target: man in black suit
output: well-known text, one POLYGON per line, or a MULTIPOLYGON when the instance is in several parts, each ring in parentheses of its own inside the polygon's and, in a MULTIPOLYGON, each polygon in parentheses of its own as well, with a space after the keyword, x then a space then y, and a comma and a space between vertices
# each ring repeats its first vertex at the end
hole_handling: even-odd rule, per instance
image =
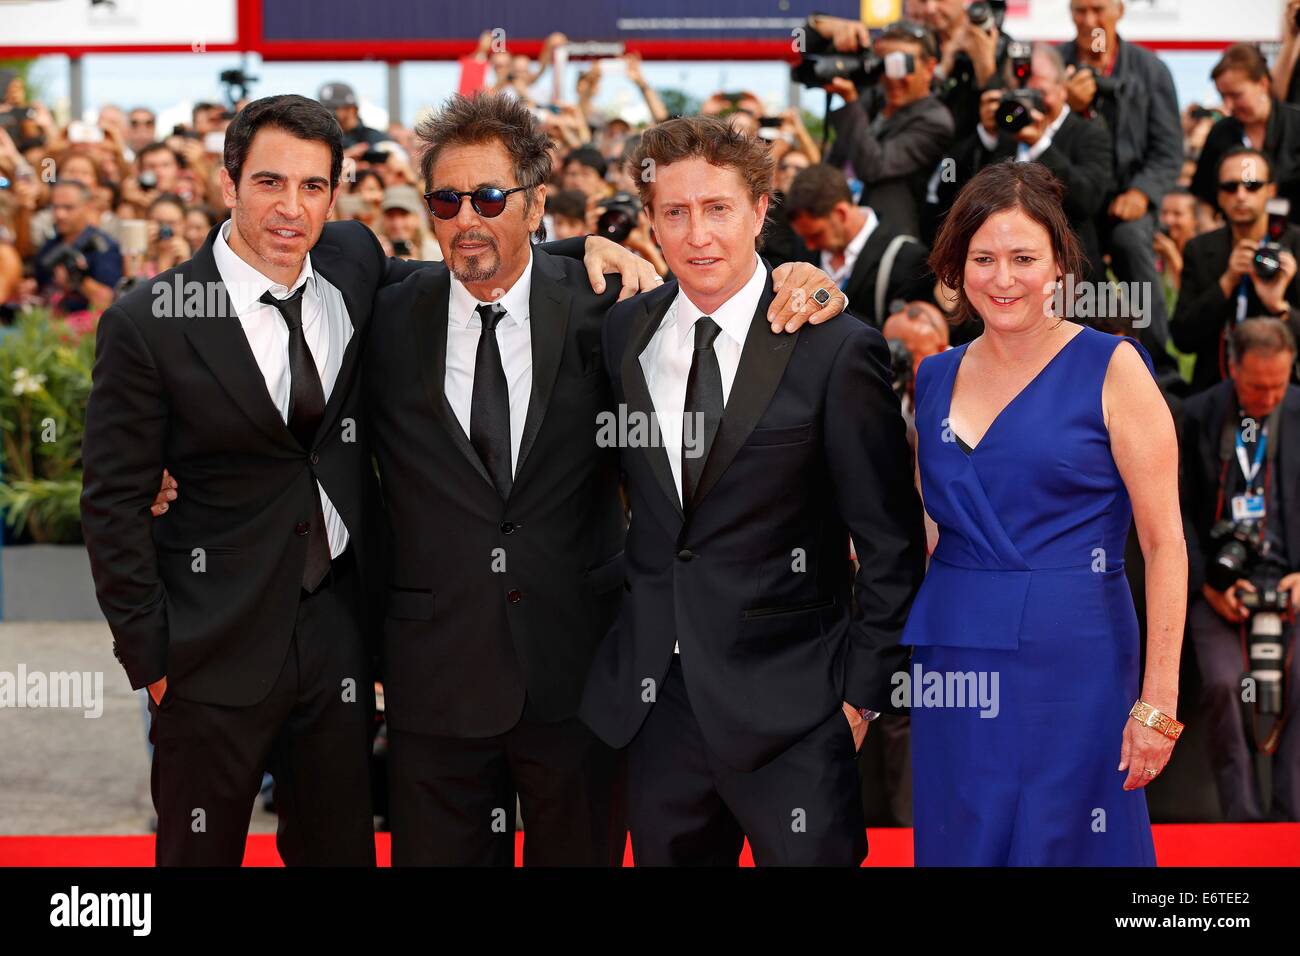
MULTIPOLYGON (((1239 590, 1257 590, 1255 582, 1270 577, 1288 594, 1292 607, 1300 606, 1300 463, 1300 389, 1290 383, 1296 356, 1296 341, 1286 324, 1268 319, 1248 319, 1233 329, 1230 378, 1184 402, 1182 441, 1183 508, 1192 599, 1189 609, 1188 630, 1204 685, 1202 712, 1223 815, 1230 821, 1300 820, 1300 734, 1294 714, 1300 706, 1300 656, 1295 653, 1293 624, 1287 621, 1280 636, 1286 651, 1281 662, 1265 664, 1263 668, 1280 670, 1285 694, 1283 720, 1269 728, 1270 719, 1253 714, 1255 703, 1242 704, 1244 673, 1251 669, 1242 627, 1249 617, 1239 590), (1235 520, 1244 500, 1254 500, 1262 514, 1251 552, 1267 552, 1270 576, 1255 559, 1237 579, 1216 580, 1223 568, 1216 560, 1224 541, 1212 541, 1211 530, 1219 520, 1235 520), (1248 739, 1252 734, 1271 757, 1273 786, 1272 813, 1266 814, 1257 780, 1255 757, 1248 739)), ((1256 686, 1256 701, 1264 699, 1262 686, 1256 686)))
POLYGON ((767 268, 754 251, 769 199, 772 161, 763 148, 713 117, 670 120, 645 132, 632 163, 657 172, 641 194, 676 280, 612 310, 602 340, 616 398, 630 424, 652 422, 649 441, 629 430, 623 460, 633 514, 627 545, 628 586, 617 622, 599 649, 584 694, 581 716, 609 745, 629 748, 629 816, 637 864, 735 864, 746 835, 758 864, 859 864, 867 852, 855 756, 869 720, 889 706, 891 676, 907 660, 898 638, 924 568, 924 532, 903 420, 889 383, 887 346, 874 327, 844 317, 782 337, 767 328, 767 268), (860 563, 855 579, 849 555, 850 534, 860 563))
POLYGON ((979 125, 955 150, 960 178, 967 180, 988 164, 1008 160, 1041 162, 1065 185, 1064 209, 1088 259, 1088 276, 1076 277, 1076 281, 1106 282, 1106 272, 1095 221, 1112 186, 1114 154, 1110 135, 1104 123, 1091 122, 1068 108, 1064 64, 1057 49, 1042 43, 1034 46, 1027 88, 1040 92, 1044 110, 1030 109, 1030 123, 1014 133, 1001 129, 996 115, 1006 90, 987 90, 981 96, 979 125))
MULTIPOLYGON (((455 97, 416 132, 427 147, 421 164, 435 231, 451 273, 422 274, 381 292, 366 362, 367 405, 391 537, 384 660, 393 860, 396 865, 512 865, 515 797, 522 807, 526 865, 616 865, 626 842, 618 754, 595 737, 575 716, 594 649, 611 624, 622 596, 624 519, 616 441, 604 440, 599 427, 614 404, 599 339, 617 289, 592 293, 575 265, 530 247, 529 237, 541 221, 550 166, 547 138, 515 97, 455 97)), ((826 286, 826 276, 804 263, 802 274, 826 286)))
POLYGON ((1255 258, 1269 228, 1268 202, 1275 197, 1277 188, 1271 162, 1262 152, 1242 146, 1225 153, 1218 167, 1217 191, 1228 225, 1193 238, 1185 246, 1181 288, 1170 329, 1173 342, 1182 352, 1197 355, 1192 378, 1192 391, 1203 390, 1227 378, 1229 336, 1233 325, 1249 317, 1273 316, 1285 320, 1294 334, 1300 334, 1300 283, 1295 281, 1297 270, 1296 250, 1300 250, 1300 227, 1288 223, 1281 237, 1277 272, 1267 279, 1255 268, 1255 258))
POLYGON ((784 201, 789 225, 810 249, 819 251, 821 265, 845 294, 850 311, 879 328, 888 314, 888 305, 895 300, 933 299, 934 278, 927 265, 928 249, 914 237, 905 235, 886 223, 882 223, 870 207, 856 205, 842 172, 820 163, 797 174, 784 201))
POLYGON ((240 112, 227 131, 222 185, 233 220, 214 229, 193 260, 162 274, 109 309, 100 321, 84 442, 83 524, 99 599, 114 635, 114 651, 134 688, 149 687, 154 745, 152 788, 158 819, 157 859, 160 864, 240 864, 251 810, 265 768, 275 775, 279 853, 287 864, 374 864, 368 759, 372 684, 361 582, 378 578, 373 553, 378 498, 356 380, 375 290, 424 265, 385 259, 374 236, 358 223, 325 224, 335 197, 343 158, 339 126, 322 105, 295 95, 258 99, 240 112), (160 522, 147 516, 166 465, 183 492, 160 522))

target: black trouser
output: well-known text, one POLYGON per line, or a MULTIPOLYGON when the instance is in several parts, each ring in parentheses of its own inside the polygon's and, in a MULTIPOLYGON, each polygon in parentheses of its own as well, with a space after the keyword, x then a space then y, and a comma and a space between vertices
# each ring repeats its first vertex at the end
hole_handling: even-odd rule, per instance
POLYGON ((550 723, 538 721, 526 702, 521 720, 507 733, 484 738, 465 738, 398 731, 390 725, 388 759, 392 862, 394 866, 510 866, 514 865, 516 795, 523 815, 525 866, 621 866, 626 839, 622 753, 609 748, 576 718, 550 723))
POLYGON ((772 761, 751 772, 736 771, 723 763, 704 740, 690 705, 679 656, 675 655, 657 699, 629 750, 629 817, 634 859, 638 866, 686 865, 737 866, 744 838, 748 837, 756 865, 859 865, 868 853, 855 747, 849 723, 840 708, 772 761))
MULTIPOLYGON (((1204 721, 1208 737, 1208 750, 1225 819, 1236 822, 1258 821, 1264 819, 1254 756, 1246 735, 1255 733, 1254 726, 1247 726, 1242 701, 1242 679, 1249 667, 1244 658, 1239 626, 1230 624, 1218 615, 1203 598, 1195 598, 1189 614, 1189 632, 1204 686, 1200 713, 1188 709, 1189 719, 1204 721)), ((1272 760, 1273 800, 1271 818, 1300 821, 1300 713, 1300 657, 1293 645, 1298 636, 1292 631, 1288 648, 1289 669, 1283 672, 1287 720, 1272 760)))
POLYGON ((249 822, 265 769, 273 774, 278 817, 277 848, 286 865, 375 865, 368 754, 374 686, 358 622, 358 588, 350 550, 336 560, 329 575, 314 594, 303 593, 289 650, 275 685, 261 702, 247 707, 230 707, 188 700, 168 688, 159 707, 150 698, 152 757, 151 788, 158 821, 156 860, 158 865, 241 865, 249 822))

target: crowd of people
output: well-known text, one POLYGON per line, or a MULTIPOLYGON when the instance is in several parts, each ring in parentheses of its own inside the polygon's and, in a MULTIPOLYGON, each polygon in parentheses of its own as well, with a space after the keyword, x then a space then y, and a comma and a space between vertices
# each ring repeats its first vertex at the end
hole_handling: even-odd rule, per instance
MULTIPOLYGON (((858 319, 882 330, 891 345, 895 388, 910 414, 920 362, 980 335, 979 321, 958 322, 959 295, 935 276, 930 250, 959 190, 981 170, 998 163, 1040 163, 1064 186, 1063 208, 1084 254, 1080 275, 1067 276, 1069 317, 1104 332, 1135 337, 1145 347, 1182 437, 1183 505, 1193 588, 1188 630, 1210 706, 1197 716, 1207 727, 1221 805, 1230 819, 1265 818, 1251 760, 1252 713, 1241 706, 1242 654, 1250 659, 1249 627, 1259 607, 1246 596, 1273 587, 1300 605, 1300 393, 1294 384, 1300 301, 1296 254, 1300 241, 1300 0, 1288 0, 1275 62, 1247 43, 1227 46, 1210 75, 1222 102, 1178 104, 1169 69, 1154 52, 1123 38, 1121 0, 1067 0, 1078 36, 1061 44, 1021 43, 956 0, 905 0, 905 19, 874 33, 857 21, 815 15, 806 25, 806 59, 814 83, 839 99, 828 115, 827 143, 817 143, 800 109, 772 110, 752 93, 719 91, 704 99, 699 112, 725 118, 738 133, 765 141, 775 163, 762 254, 771 263, 812 262, 832 277, 858 319), (819 54, 853 56, 851 75, 820 74, 819 54), (1233 574, 1212 573, 1230 557, 1233 574)), ((103 311, 123 291, 193 257, 228 213, 219 178, 225 130, 242 104, 198 103, 188 123, 162 131, 152 110, 103 104, 96 124, 58 123, 15 74, 0 73, 0 307, 7 317, 34 303, 65 316, 103 311)), ((530 107, 549 138, 551 165, 542 230, 552 240, 599 233, 645 258, 662 277, 671 273, 641 203, 636 158, 645 129, 597 107, 602 77, 598 60, 580 75, 574 104, 536 96, 537 86, 565 39, 550 37, 537 61, 481 44, 482 89, 508 91, 530 107)), ((380 132, 361 123, 356 93, 344 83, 328 82, 316 94, 344 131, 343 181, 329 217, 364 222, 390 257, 440 260, 426 210, 416 134, 397 123, 380 132)), ((1300 721, 1255 745, 1274 754, 1272 815, 1300 820, 1300 721)), ((900 823, 908 823, 910 775, 904 747, 889 769, 892 806, 900 823)), ((671 116, 631 53, 623 72, 642 94, 653 127, 671 116)), ((1299 684, 1292 641, 1283 660, 1289 706, 1299 684)), ((906 734, 906 718, 886 719, 887 733, 906 734)))

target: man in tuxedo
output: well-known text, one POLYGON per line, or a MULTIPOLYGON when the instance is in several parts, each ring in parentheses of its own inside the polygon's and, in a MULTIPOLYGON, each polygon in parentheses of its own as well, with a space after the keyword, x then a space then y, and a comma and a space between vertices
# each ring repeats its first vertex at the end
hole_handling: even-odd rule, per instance
POLYGON ((602 339, 616 397, 629 421, 656 422, 660 441, 627 441, 623 458, 632 514, 627 546, 628 585, 616 624, 598 650, 582 701, 581 717, 611 746, 628 747, 629 820, 636 863, 735 865, 745 836, 759 864, 860 864, 866 844, 855 756, 869 720, 889 707, 891 677, 907 660, 898 639, 924 569, 924 533, 903 420, 889 383, 887 346, 876 329, 846 316, 781 337, 767 329, 767 267, 754 251, 769 200, 772 161, 764 148, 712 117, 670 120, 645 132, 631 164, 656 174, 641 184, 642 199, 676 280, 611 310, 602 339), (855 578, 849 551, 851 534, 859 563, 855 578))
MULTIPOLYGON (((516 98, 482 94, 455 98, 416 131, 426 147, 421 167, 435 232, 451 274, 426 272, 381 291, 366 359, 365 392, 390 537, 383 661, 389 757, 393 862, 397 865, 512 865, 516 794, 523 812, 525 865, 617 865, 626 842, 619 756, 575 717, 594 649, 613 621, 624 589, 624 523, 617 444, 600 440, 598 425, 613 404, 600 333, 617 288, 592 293, 572 264, 529 245, 541 220, 550 165, 547 138, 516 98)), ((811 294, 827 277, 804 263, 789 283, 804 275, 811 294)))
POLYGON ((845 294, 850 311, 879 329, 888 315, 888 304, 896 300, 908 301, 933 297, 934 278, 927 264, 928 249, 919 241, 880 221, 871 207, 856 205, 842 171, 820 163, 797 174, 786 196, 786 213, 790 226, 809 248, 820 252, 820 263, 845 294))
POLYGON ((339 126, 322 105, 295 95, 257 100, 239 113, 227 131, 221 186, 234 218, 213 230, 194 258, 126 296, 102 316, 84 439, 83 525, 100 603, 114 633, 114 651, 134 688, 149 687, 154 749, 151 784, 158 821, 158 863, 239 865, 254 798, 268 766, 275 778, 280 856, 289 864, 374 865, 368 762, 372 678, 366 648, 362 581, 376 579, 373 555, 378 498, 356 376, 376 288, 425 265, 386 259, 373 235, 360 223, 325 224, 335 197, 343 159, 339 126), (181 487, 164 520, 150 521, 148 510, 166 465, 181 487))
POLYGON ((1113 184, 1113 145, 1105 123, 1092 122, 1069 109, 1064 62, 1059 52, 1052 46, 1038 43, 1033 50, 1027 88, 1038 91, 1043 101, 1043 110, 1030 109, 1028 125, 1012 133, 1001 128, 997 110, 1006 90, 989 90, 981 94, 978 126, 957 146, 956 156, 961 178, 966 180, 988 164, 1004 161, 1037 161, 1048 167, 1065 187, 1064 209, 1088 259, 1089 275, 1075 280, 1105 281, 1105 267, 1095 221, 1113 184))

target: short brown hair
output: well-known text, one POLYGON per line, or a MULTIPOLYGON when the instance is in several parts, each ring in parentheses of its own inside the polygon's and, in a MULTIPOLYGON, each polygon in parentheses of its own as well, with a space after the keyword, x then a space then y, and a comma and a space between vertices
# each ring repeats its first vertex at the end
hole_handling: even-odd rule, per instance
POLYGON ((814 164, 799 172, 794 178, 783 203, 788 219, 803 214, 819 219, 828 216, 833 208, 840 202, 853 203, 853 195, 841 170, 825 164, 814 164))
POLYGON ((669 120, 643 131, 638 147, 627 161, 627 173, 636 180, 643 206, 650 207, 653 199, 654 169, 694 157, 702 158, 713 166, 734 168, 748 188, 752 200, 757 203, 762 196, 770 196, 775 162, 763 141, 740 134, 726 120, 711 116, 698 115, 669 120))
POLYGON ((1233 329, 1231 335, 1231 354, 1234 362, 1239 363, 1247 353, 1254 352, 1269 356, 1285 352, 1294 355, 1298 352, 1294 335, 1285 323, 1278 319, 1270 317, 1258 317, 1245 319, 1233 329))
POLYGON ((1069 224, 1063 208, 1064 187, 1045 165, 1037 162, 1019 162, 1009 159, 983 168, 963 187, 941 226, 928 261, 938 280, 956 291, 958 298, 955 312, 957 324, 977 317, 964 292, 965 266, 971 238, 993 214, 1018 208, 1047 231, 1058 268, 1062 274, 1073 275, 1081 286, 1085 273, 1085 262, 1079 241, 1069 224))
POLYGON ((518 185, 525 187, 525 209, 531 208, 533 200, 532 189, 548 181, 552 166, 548 137, 529 109, 514 96, 482 92, 470 97, 455 94, 445 103, 440 111, 416 124, 415 134, 423 145, 420 161, 420 174, 426 189, 432 188, 431 176, 441 151, 450 145, 477 145, 499 141, 510 158, 518 185))
POLYGON ((1211 72, 1211 80, 1218 80, 1222 74, 1231 71, 1240 71, 1252 81, 1259 82, 1270 75, 1267 61, 1258 48, 1248 43, 1236 43, 1227 48, 1211 72))

